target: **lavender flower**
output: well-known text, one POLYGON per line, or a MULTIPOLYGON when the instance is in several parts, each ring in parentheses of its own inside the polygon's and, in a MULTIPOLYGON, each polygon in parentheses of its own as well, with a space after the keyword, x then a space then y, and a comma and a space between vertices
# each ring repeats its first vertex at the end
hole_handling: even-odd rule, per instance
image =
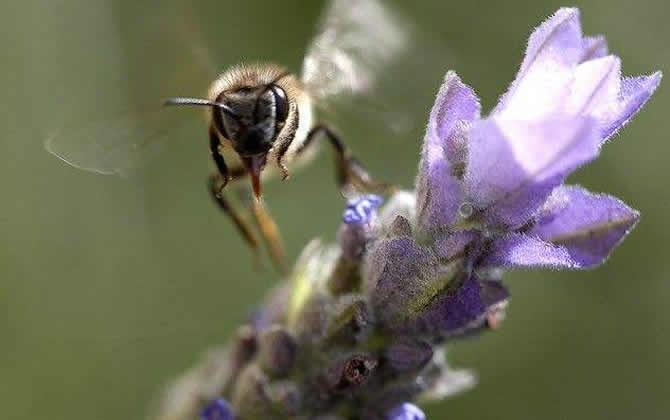
POLYGON ((356 224, 367 223, 373 214, 373 210, 377 208, 383 201, 381 197, 373 194, 370 194, 357 197, 348 201, 343 217, 343 221, 348 224, 356 224))
POLYGON ((417 180, 416 219, 406 223, 414 227, 414 232, 380 239, 368 254, 365 289, 372 303, 382 314, 382 321, 387 329, 415 333, 437 333, 446 337, 497 324, 508 295, 495 268, 545 266, 579 268, 600 264, 638 221, 639 213, 614 197, 590 193, 579 186, 564 186, 563 182, 569 173, 598 156, 602 144, 639 110, 660 82, 661 74, 621 79, 619 58, 608 54, 604 38, 582 37, 578 9, 560 9, 531 35, 526 54, 516 79, 488 117, 481 119, 479 101, 471 88, 463 83, 454 72, 448 72, 430 116, 417 180))
POLYGON ((660 82, 661 72, 635 77, 621 77, 619 57, 608 55, 604 37, 582 37, 578 9, 560 9, 531 35, 525 57, 515 80, 488 117, 481 120, 479 102, 473 91, 452 72, 447 73, 430 117, 417 184, 417 225, 424 234, 436 232, 475 232, 488 239, 482 264, 497 266, 536 266, 587 267, 601 263, 638 220, 638 213, 613 197, 591 194, 582 188, 561 185, 568 174, 598 156, 601 146, 643 106, 660 82))
POLYGON ((603 144, 644 105, 661 81, 660 71, 647 76, 621 77, 619 58, 608 54, 604 38, 582 36, 577 9, 560 9, 532 33, 518 76, 489 115, 482 119, 476 93, 454 73, 448 71, 429 118, 415 192, 397 191, 376 214, 382 198, 366 194, 347 203, 336 246, 313 241, 299 259, 291 276, 274 290, 253 319, 241 329, 226 351, 214 353, 200 366, 179 380, 166 400, 160 419, 191 419, 202 409, 202 419, 230 419, 234 408, 237 418, 344 420, 354 418, 385 420, 426 419, 422 411, 411 402, 441 399, 473 387, 475 376, 467 370, 453 370, 446 361, 446 346, 450 341, 499 327, 510 295, 501 280, 505 268, 541 266, 583 268, 601 264, 637 222, 640 214, 612 196, 591 193, 582 187, 563 185, 568 174, 597 157, 603 144))
POLYGON ((232 413, 232 409, 228 403, 222 398, 219 398, 212 401, 201 410, 200 416, 201 420, 233 420, 234 418, 232 413))
POLYGON ((426 418, 425 414, 421 410, 421 409, 413 404, 409 403, 404 403, 398 406, 397 406, 390 411, 388 415, 388 420, 425 420, 426 418))

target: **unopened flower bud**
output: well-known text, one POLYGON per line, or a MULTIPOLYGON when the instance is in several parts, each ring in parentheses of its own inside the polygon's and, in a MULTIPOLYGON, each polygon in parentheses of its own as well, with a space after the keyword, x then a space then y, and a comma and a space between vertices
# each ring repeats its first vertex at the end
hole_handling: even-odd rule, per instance
POLYGON ((300 393, 297 384, 291 381, 277 381, 269 384, 267 388, 267 394, 269 398, 273 403, 277 411, 281 412, 282 418, 292 418, 297 415, 300 409, 301 403, 300 393))
POLYGON ((427 342, 418 338, 404 337, 396 340, 388 347, 385 353, 385 358, 389 365, 395 370, 400 372, 417 371, 423 368, 431 359, 433 355, 433 351, 431 345, 427 342))
POLYGON ((408 236, 408 237, 412 235, 412 228, 409 220, 402 216, 398 214, 395 218, 389 229, 388 234, 391 236, 408 236))
POLYGON ((376 359, 370 355, 361 353, 357 353, 335 361, 328 367, 325 376, 326 383, 330 392, 349 392, 354 390, 359 387, 367 381, 378 364, 376 359))
POLYGON ((218 388, 217 392, 224 395, 228 394, 234 385, 239 374, 256 353, 257 349, 257 342, 256 329, 249 325, 244 325, 236 331, 230 351, 226 361, 225 369, 221 374, 221 384, 216 386, 218 388))
POLYGON ((408 328, 413 329, 413 320, 420 319, 428 307, 432 306, 434 301, 440 297, 461 272, 463 263, 462 259, 441 265, 438 258, 432 250, 417 243, 414 239, 407 237, 396 237, 376 241, 366 257, 364 272, 364 290, 384 326, 396 331, 408 328))
POLYGON ((323 338, 328 321, 328 310, 332 304, 333 298, 323 293, 313 293, 305 302, 299 315, 294 322, 294 330, 296 335, 296 339, 299 345, 305 344, 310 345, 321 342, 323 338))
POLYGON ((396 218, 400 216, 409 222, 410 225, 414 225, 416 217, 416 198, 414 192, 404 191, 398 191, 391 196, 388 201, 379 212, 378 221, 378 225, 383 229, 386 227, 391 226, 396 218))
POLYGON ((297 347, 296 341, 290 333, 284 328, 278 325, 274 325, 261 332, 259 339, 259 352, 258 359, 260 366, 264 372, 273 377, 278 377, 286 375, 292 368, 295 362, 297 347))
POLYGON ((276 411, 270 398, 267 392, 269 383, 268 377, 261 371, 257 365, 251 364, 241 373, 237 381, 232 397, 231 401, 237 412, 239 418, 246 419, 277 419, 276 411))
POLYGON ((328 343, 347 344, 352 345, 366 336, 371 326, 372 320, 371 310, 365 298, 361 295, 344 295, 335 304, 332 310, 326 331, 326 339, 328 343))

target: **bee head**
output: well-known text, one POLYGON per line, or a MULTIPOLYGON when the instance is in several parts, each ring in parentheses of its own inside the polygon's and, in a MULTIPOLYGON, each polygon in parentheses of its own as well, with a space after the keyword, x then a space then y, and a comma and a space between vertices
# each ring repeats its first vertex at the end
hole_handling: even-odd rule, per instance
POLYGON ((250 176, 254 193, 259 198, 261 193, 260 175, 266 163, 267 155, 282 131, 289 115, 290 103, 284 83, 280 83, 289 73, 277 66, 250 66, 240 65, 233 68, 220 76, 212 85, 207 99, 184 97, 169 98, 164 104, 172 105, 205 106, 211 108, 213 127, 219 136, 225 139, 240 157, 250 176))
POLYGON ((213 118, 216 128, 222 136, 230 140, 235 151, 242 157, 249 157, 263 155, 269 151, 285 123, 289 109, 289 104, 284 90, 279 85, 271 84, 252 87, 247 86, 231 91, 220 93, 215 102, 225 106, 212 108, 213 118))

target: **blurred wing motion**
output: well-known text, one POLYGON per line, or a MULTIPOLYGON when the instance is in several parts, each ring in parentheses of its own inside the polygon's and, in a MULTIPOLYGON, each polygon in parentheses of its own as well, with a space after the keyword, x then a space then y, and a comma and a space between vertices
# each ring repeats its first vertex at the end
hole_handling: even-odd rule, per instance
POLYGON ((319 32, 310 45, 303 63, 302 79, 310 93, 318 99, 342 93, 360 93, 368 91, 373 85, 377 76, 390 61, 404 51, 408 43, 407 33, 399 20, 377 0, 332 0, 322 20, 319 32))
POLYGON ((392 4, 390 0, 331 0, 322 18, 316 35, 309 45, 302 67, 302 80, 321 111, 326 114, 323 118, 336 127, 357 126, 359 132, 346 134, 368 139, 371 134, 389 144, 399 144, 421 137, 425 128, 426 116, 435 91, 447 68, 454 65, 455 56, 430 28, 417 24, 425 20, 415 8, 392 4))
POLYGON ((131 113, 115 119, 96 121, 75 128, 58 130, 47 138, 44 143, 45 149, 50 153, 69 165, 78 169, 105 175, 117 175, 126 176, 143 165, 155 153, 162 139, 179 128, 179 122, 173 109, 158 109, 154 111, 140 113, 131 113))
MULTIPOLYGON (((73 167, 98 174, 126 176, 147 164, 160 150, 170 137, 176 137, 188 123, 201 123, 201 113, 162 107, 161 103, 167 92, 152 92, 135 96, 137 92, 132 92, 128 101, 153 104, 148 109, 144 108, 138 111, 131 111, 127 109, 109 110, 104 102, 92 104, 89 108, 94 110, 98 116, 88 123, 71 126, 63 125, 54 130, 51 126, 43 145, 48 152, 73 167)), ((188 93, 188 86, 200 86, 214 79, 217 71, 199 27, 199 21, 190 3, 175 10, 166 7, 147 19, 140 19, 138 38, 155 45, 165 42, 169 46, 164 49, 181 51, 186 55, 179 66, 140 61, 135 63, 143 80, 165 79, 161 86, 175 86, 188 93), (157 67, 161 68, 161 76, 153 74, 157 67)), ((79 108, 68 111, 75 115, 79 108)), ((199 126, 204 139, 203 124, 199 126)), ((72 119, 82 121, 83 117, 72 119)))
MULTIPOLYGON (((432 43, 434 36, 423 37, 417 27, 377 0, 331 0, 303 61, 302 80, 308 92, 328 115, 327 120, 345 127, 350 120, 366 121, 361 127, 373 126, 380 137, 405 139, 418 136, 425 124, 425 111, 446 68, 447 53, 443 45, 432 43), (370 124, 370 120, 383 124, 370 124), (421 48, 407 48, 411 45, 421 48)), ((144 164, 178 125, 178 119, 189 118, 196 123, 191 112, 157 109, 151 112, 127 113, 121 118, 108 117, 85 126, 54 131, 45 142, 46 150, 71 166, 96 173, 126 175, 144 164)), ((166 23, 165 19, 158 19, 154 27, 142 28, 152 36, 166 36, 172 44, 186 44, 193 59, 181 60, 180 66, 162 66, 171 73, 160 75, 167 80, 162 86, 178 86, 185 92, 194 91, 189 86, 202 86, 203 80, 212 81, 216 73, 205 37, 201 36, 198 20, 191 8, 166 13, 168 20, 179 16, 179 22, 166 23), (174 35, 157 28, 173 28, 174 35)), ((166 92, 145 95, 153 101, 161 99, 166 92)), ((155 69, 156 65, 145 63, 140 68, 155 69)), ((95 105, 99 115, 109 114, 95 105)))

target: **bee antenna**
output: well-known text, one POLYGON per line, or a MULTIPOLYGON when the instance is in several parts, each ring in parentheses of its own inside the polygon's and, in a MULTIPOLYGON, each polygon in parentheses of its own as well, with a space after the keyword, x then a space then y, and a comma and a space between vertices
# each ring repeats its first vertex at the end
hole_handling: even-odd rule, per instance
POLYGON ((215 107, 221 109, 229 116, 237 120, 240 119, 239 115, 234 112, 229 106, 223 103, 215 102, 205 99, 198 98, 180 97, 168 98, 164 103, 165 106, 179 106, 183 105, 198 106, 206 106, 215 107))

